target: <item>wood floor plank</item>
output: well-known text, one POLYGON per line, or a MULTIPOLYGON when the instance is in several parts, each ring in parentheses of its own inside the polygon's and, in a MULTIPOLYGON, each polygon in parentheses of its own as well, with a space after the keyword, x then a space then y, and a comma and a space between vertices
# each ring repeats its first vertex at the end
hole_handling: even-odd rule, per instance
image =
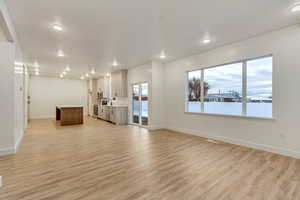
POLYGON ((0 190, 0 200, 92 200, 206 200, 284 200, 300 200, 300 160, 244 147, 223 143, 216 144, 208 142, 203 138, 165 130, 151 132, 143 128, 131 126, 117 126, 98 120, 87 118, 84 125, 60 127, 53 119, 37 120, 32 120, 21 145, 18 154, 0 157, 0 173, 4 179, 4 185, 0 190))

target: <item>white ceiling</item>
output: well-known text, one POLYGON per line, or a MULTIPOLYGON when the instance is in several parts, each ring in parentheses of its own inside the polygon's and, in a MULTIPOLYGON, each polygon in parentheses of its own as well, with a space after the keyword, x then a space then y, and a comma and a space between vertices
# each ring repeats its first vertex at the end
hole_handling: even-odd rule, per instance
POLYGON ((94 68, 100 75, 116 69, 110 65, 115 57, 123 68, 133 67, 158 57, 162 50, 166 51, 168 61, 208 50, 218 46, 230 43, 266 32, 297 23, 294 15, 289 11, 295 0, 228 0, 224 1, 216 0, 130 0, 123 1, 117 0, 90 0, 86 1, 80 0, 5 0, 15 25, 23 52, 27 58, 26 62, 33 63, 36 59, 41 67, 41 74, 52 74, 58 76, 68 63, 72 69, 71 74, 78 77, 94 68), (55 32, 48 26, 57 21, 64 26, 64 32, 55 32), (212 41, 209 45, 203 45, 200 41, 208 36, 212 41), (57 52, 61 48, 67 56, 63 58, 57 57, 57 52))

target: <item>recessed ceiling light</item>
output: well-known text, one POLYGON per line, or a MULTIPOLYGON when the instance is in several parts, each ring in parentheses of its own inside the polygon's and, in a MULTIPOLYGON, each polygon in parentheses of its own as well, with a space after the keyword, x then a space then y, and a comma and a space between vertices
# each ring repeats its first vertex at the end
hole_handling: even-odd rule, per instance
POLYGON ((205 39, 201 42, 204 44, 207 44, 211 42, 211 40, 209 39, 205 39))
POLYGON ((300 10, 300 3, 297 4, 296 4, 292 7, 291 11, 294 12, 299 12, 300 10))
POLYGON ((106 76, 110 76, 110 73, 107 73, 106 76))
POLYGON ((23 63, 22 62, 18 62, 16 60, 14 64, 17 66, 23 66, 23 63))
POLYGON ((116 59, 114 60, 112 65, 115 67, 118 66, 118 63, 116 59))
POLYGON ((84 75, 87 77, 89 77, 89 74, 87 73, 84 75))
POLYGON ((23 67, 16 67, 13 69, 18 70, 23 70, 23 67))
POLYGON ((61 50, 59 50, 57 55, 60 57, 64 57, 65 55, 63 51, 61 50))
POLYGON ((80 79, 83 80, 85 79, 84 76, 81 76, 80 79))
POLYGON ((62 74, 60 74, 60 78, 63 78, 65 76, 62 74))
POLYGON ((164 51, 162 51, 160 55, 161 60, 162 59, 165 59, 166 57, 166 55, 164 51))
POLYGON ((67 66, 65 70, 68 72, 71 70, 69 66, 67 66))
POLYGON ((39 76, 37 75, 41 74, 37 71, 35 73, 35 75, 39 76))
POLYGON ((62 74, 65 75, 66 75, 66 71, 63 71, 62 74))
POLYGON ((91 74, 95 74, 96 73, 94 68, 93 70, 92 68, 91 73, 91 74))
POLYGON ((60 25, 58 24, 54 24, 53 23, 52 28, 57 31, 62 31, 63 29, 64 28, 60 25))
POLYGON ((35 61, 33 65, 34 67, 39 68, 40 67, 37 61, 35 61))

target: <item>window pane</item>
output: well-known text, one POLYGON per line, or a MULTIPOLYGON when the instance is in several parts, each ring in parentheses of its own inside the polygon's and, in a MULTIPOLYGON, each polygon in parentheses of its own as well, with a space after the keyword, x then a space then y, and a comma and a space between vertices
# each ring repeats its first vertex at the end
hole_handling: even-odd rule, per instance
POLYGON ((241 115, 242 113, 242 63, 234 63, 236 64, 225 65, 218 67, 206 69, 204 71, 204 97, 205 95, 204 102, 204 113, 220 114, 241 115))
POLYGON ((247 63, 247 116, 268 117, 272 117, 272 57, 263 58, 249 61, 247 63))
POLYGON ((188 100, 187 111, 190 112, 201 112, 201 70, 197 70, 197 71, 188 72, 188 100))
POLYGON ((140 91, 139 85, 133 85, 133 89, 132 87, 133 93, 133 103, 132 108, 133 110, 132 115, 133 113, 132 119, 133 117, 133 123, 139 123, 140 109, 140 99, 139 95, 140 91))
POLYGON ((147 126, 148 124, 148 83, 143 83, 145 84, 141 84, 141 89, 142 91, 141 96, 142 94, 141 99, 141 104, 142 110, 141 121, 142 125, 147 126))

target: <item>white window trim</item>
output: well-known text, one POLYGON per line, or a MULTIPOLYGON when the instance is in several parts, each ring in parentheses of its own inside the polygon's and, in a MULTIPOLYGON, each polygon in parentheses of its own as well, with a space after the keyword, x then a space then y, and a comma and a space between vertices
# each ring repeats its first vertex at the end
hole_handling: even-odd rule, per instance
POLYGON ((266 55, 258 57, 250 58, 249 58, 237 61, 221 64, 209 67, 200 68, 192 70, 186 71, 185 76, 186 76, 185 80, 186 84, 185 91, 185 109, 184 113, 186 114, 197 115, 201 115, 230 117, 245 118, 259 119, 270 120, 275 120, 274 115, 274 99, 272 99, 272 116, 270 117, 263 117, 247 115, 247 62, 253 60, 261 59, 265 58, 272 57, 273 62, 272 63, 272 95, 274 91, 274 58, 273 54, 268 54, 266 55), (237 63, 242 63, 242 113, 239 115, 226 114, 218 113, 210 113, 204 112, 204 70, 206 69, 219 67, 232 64, 236 64, 237 63), (188 76, 189 72, 193 72, 194 71, 201 71, 201 104, 200 112, 189 112, 188 109, 188 76))

